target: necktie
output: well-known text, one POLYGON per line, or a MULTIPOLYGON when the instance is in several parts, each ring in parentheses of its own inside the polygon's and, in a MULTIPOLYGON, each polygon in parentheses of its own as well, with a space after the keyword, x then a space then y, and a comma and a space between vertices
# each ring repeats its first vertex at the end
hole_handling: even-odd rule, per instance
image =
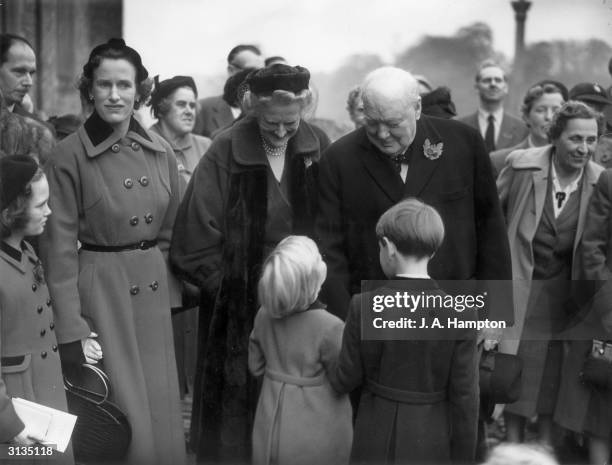
POLYGON ((406 153, 402 153, 404 154, 400 154, 392 156, 391 155, 391 159, 395 165, 398 172, 399 173, 401 173, 401 165, 404 164, 409 164, 410 160, 410 156, 406 153))
POLYGON ((487 152, 491 152, 495 150, 495 125, 494 127, 495 117, 490 113, 487 119, 488 122, 485 135, 485 144, 487 152))
POLYGON ((564 192, 558 192, 554 194, 557 200, 557 208, 559 209, 561 208, 566 197, 566 193, 564 192))

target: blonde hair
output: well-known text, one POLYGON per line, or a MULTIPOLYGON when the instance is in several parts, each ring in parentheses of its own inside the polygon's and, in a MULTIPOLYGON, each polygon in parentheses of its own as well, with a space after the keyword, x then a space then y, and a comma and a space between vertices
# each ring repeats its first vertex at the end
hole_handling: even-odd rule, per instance
POLYGON ((262 274, 258 284, 258 293, 261 306, 275 318, 281 318, 305 310, 316 300, 327 273, 327 268, 314 241, 305 236, 289 236, 280 242, 264 262, 262 274))
POLYGON ((313 97, 311 89, 303 89, 296 94, 292 91, 280 90, 275 90, 271 93, 258 95, 248 89, 244 95, 241 102, 244 106, 245 112, 252 115, 257 115, 270 105, 277 105, 281 106, 288 105, 295 103, 299 104, 301 110, 301 114, 304 114, 313 102, 313 97))
POLYGON ((502 443, 492 449, 486 461, 483 465, 558 465, 558 461, 554 457, 549 449, 538 444, 526 444, 502 443))

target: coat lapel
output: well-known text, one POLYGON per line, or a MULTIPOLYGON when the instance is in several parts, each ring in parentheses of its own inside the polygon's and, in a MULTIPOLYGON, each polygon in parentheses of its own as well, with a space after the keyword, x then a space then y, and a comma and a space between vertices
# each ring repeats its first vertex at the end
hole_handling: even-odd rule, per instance
POLYGON ((428 158, 424 155, 424 146, 426 139, 433 145, 443 142, 439 134, 431 124, 426 116, 422 116, 417 122, 416 136, 409 148, 411 159, 406 180, 405 193, 405 197, 415 197, 420 195, 429 182, 433 174, 440 165, 441 158, 445 156, 444 151, 439 158, 432 160, 428 158))
POLYGON ((581 240, 584 228, 588 206, 594 187, 598 180, 599 176, 603 170, 603 169, 590 160, 585 167, 583 178, 583 185, 581 191, 580 203, 577 230, 574 243, 574 255, 581 240))
POLYGON ((544 208, 550 166, 548 165, 540 170, 534 171, 532 175, 533 179, 535 208, 535 226, 539 225, 544 208))
POLYGON ((368 139, 364 129, 361 129, 361 139, 358 143, 362 149, 361 158, 367 171, 374 181, 394 204, 403 198, 404 184, 401 178, 395 170, 395 168, 390 160, 385 160, 386 155, 382 154, 368 139))

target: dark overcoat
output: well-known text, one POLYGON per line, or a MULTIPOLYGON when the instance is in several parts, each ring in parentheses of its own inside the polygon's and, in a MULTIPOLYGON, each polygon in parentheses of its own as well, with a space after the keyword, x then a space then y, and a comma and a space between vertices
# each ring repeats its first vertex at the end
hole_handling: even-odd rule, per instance
MULTIPOLYGON (((362 340, 362 311, 370 310, 361 302, 369 302, 368 296, 356 295, 351 301, 336 369, 328 373, 333 387, 340 392, 349 392, 359 386, 363 386, 355 423, 351 462, 369 464, 396 463, 446 463, 451 461, 461 463, 473 463, 476 445, 479 391, 477 369, 476 330, 440 328, 435 334, 435 340, 362 340), (384 392, 377 392, 370 387, 372 381, 384 392), (398 400, 402 396, 410 396, 411 399, 398 400), (438 400, 430 400, 438 394, 438 400)), ((382 296, 388 291, 392 294, 396 291, 444 295, 433 280, 404 280, 389 282, 375 293, 382 296)), ((447 314, 436 309, 430 316, 446 321, 447 314)))
MULTIPOLYGON (((248 372, 248 342, 257 308, 256 288, 263 259, 267 212, 267 196, 268 162, 262 146, 257 120, 247 116, 217 136, 194 172, 178 212, 170 252, 171 260, 180 276, 203 289, 199 325, 199 340, 191 434, 192 445, 200 459, 240 461, 250 459, 250 440, 257 398, 256 382, 248 372)), ((302 121, 297 132, 288 143, 285 166, 288 171, 293 234, 312 235, 317 207, 317 182, 320 153, 330 141, 321 130, 302 121)))
POLYGON ((444 242, 429 264, 429 275, 438 280, 511 279, 511 269, 508 242, 489 159, 481 138, 476 130, 452 120, 422 116, 417 122, 416 136, 408 151, 411 159, 405 184, 390 158, 377 150, 370 142, 364 129, 358 129, 332 144, 322 159, 319 183, 319 214, 316 232, 318 241, 328 268, 328 279, 322 296, 331 312, 344 317, 348 308, 349 294, 359 293, 361 280, 385 279, 379 260, 378 242, 375 233, 375 226, 382 213, 404 198, 416 197, 436 208, 442 217, 446 232, 444 242), (434 159, 428 158, 425 153, 426 140, 432 145, 443 143, 440 156, 434 159))

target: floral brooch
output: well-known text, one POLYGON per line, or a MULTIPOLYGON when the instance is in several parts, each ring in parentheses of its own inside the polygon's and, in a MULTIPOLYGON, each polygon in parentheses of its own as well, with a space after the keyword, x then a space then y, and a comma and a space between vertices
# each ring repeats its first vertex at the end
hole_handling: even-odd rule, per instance
POLYGON ((429 139, 426 139, 423 145, 424 156, 430 160, 435 160, 439 158, 442 154, 444 145, 443 142, 436 144, 432 144, 429 139))
POLYGON ((304 160, 305 168, 308 169, 313 163, 311 157, 305 157, 304 160))

